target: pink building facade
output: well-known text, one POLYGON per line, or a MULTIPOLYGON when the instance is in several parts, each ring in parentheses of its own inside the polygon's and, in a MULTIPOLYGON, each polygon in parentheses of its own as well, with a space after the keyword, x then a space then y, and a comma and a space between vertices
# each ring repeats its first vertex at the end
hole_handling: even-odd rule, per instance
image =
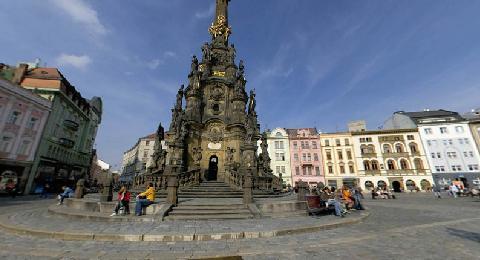
POLYGON ((40 139, 51 108, 51 102, 21 87, 4 80, 0 79, 0 193, 4 191, 6 182, 10 179, 17 183, 17 191, 22 192, 26 184, 40 139))
POLYGON ((311 186, 315 186, 319 183, 325 184, 325 176, 323 171, 321 153, 322 155, 320 144, 319 134, 315 128, 304 128, 300 129, 287 129, 290 145, 290 155, 292 175, 292 181, 295 187, 299 180, 306 182, 311 186))

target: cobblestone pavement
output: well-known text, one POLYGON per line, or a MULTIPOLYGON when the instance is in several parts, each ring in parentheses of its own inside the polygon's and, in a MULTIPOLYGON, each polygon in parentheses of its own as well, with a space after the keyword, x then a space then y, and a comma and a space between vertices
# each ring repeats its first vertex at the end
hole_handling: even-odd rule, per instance
MULTIPOLYGON (((366 200, 371 215, 362 223, 314 233, 259 239, 248 239, 229 241, 202 241, 169 243, 151 242, 112 242, 90 241, 66 241, 37 238, 0 233, 0 258, 13 259, 87 259, 91 258, 112 259, 158 259, 197 258, 217 256, 241 256, 245 259, 323 259, 327 258, 346 259, 480 259, 480 200, 476 198, 450 198, 436 199, 430 194, 401 194, 397 200, 366 200)), ((4 201, 0 200, 0 214, 10 211, 23 209, 27 206, 32 208, 45 206, 52 202, 44 201, 24 202, 30 204, 4 206, 4 201)))

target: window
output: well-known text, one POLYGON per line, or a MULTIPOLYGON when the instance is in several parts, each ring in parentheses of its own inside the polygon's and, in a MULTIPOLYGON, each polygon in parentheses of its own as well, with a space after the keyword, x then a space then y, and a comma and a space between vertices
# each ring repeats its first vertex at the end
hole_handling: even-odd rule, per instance
POLYGON ((347 158, 350 160, 352 160, 352 155, 351 151, 348 150, 346 153, 347 153, 347 158))
POLYGON ((340 150, 337 151, 338 157, 339 160, 343 160, 343 152, 340 150))
POLYGON ((341 165, 340 168, 340 173, 345 174, 345 166, 341 165))
POLYGON ((297 167, 299 166, 295 167, 295 173, 296 175, 300 175, 299 167, 297 167))
POLYGON ((144 150, 143 158, 144 156, 144 158, 148 157, 148 150, 144 150))
POLYGON ((378 164, 379 163, 375 160, 373 160, 371 164, 372 171, 373 170, 378 170, 379 169, 378 164))
POLYGON ((414 164, 416 169, 418 170, 422 170, 424 169, 422 160, 418 158, 417 158, 415 159, 414 160, 414 164))
POLYGON ((294 141, 293 144, 294 149, 298 149, 298 146, 296 141, 294 141))
POLYGON ((4 136, 2 139, 1 147, 0 147, 2 152, 9 152, 11 148, 10 147, 12 144, 13 138, 8 136, 4 136))
POLYGON ((30 145, 30 141, 29 141, 26 140, 22 142, 19 148, 18 153, 18 154, 23 155, 27 155, 28 153, 28 152, 30 145))
POLYGON ((455 129, 457 133, 463 133, 464 131, 464 130, 463 126, 456 126, 455 129))
POLYGON ((470 151, 469 153, 470 157, 472 157, 473 159, 474 155, 473 151, 470 151))
POLYGON ((367 161, 363 161, 363 165, 365 170, 367 171, 371 170, 370 163, 370 162, 366 160, 367 161))
POLYGON ((314 141, 312 141, 312 147, 313 149, 317 149, 317 143, 314 141))
POLYGON ((150 141, 146 141, 146 146, 149 146, 150 145, 150 141))
POLYGON ((36 123, 38 120, 39 119, 33 117, 29 119, 31 120, 28 122, 26 127, 29 129, 30 129, 34 130, 36 127, 36 123))
POLYGON ((407 140, 414 140, 414 136, 412 135, 407 135, 407 140))
POLYGON ((445 127, 440 127, 439 130, 440 128, 440 133, 444 134, 448 133, 447 128, 445 127))
POLYGON ((441 153, 438 152, 437 154, 437 158, 441 158, 441 153))
POLYGON ((435 155, 435 153, 431 153, 431 158, 436 158, 435 155))
POLYGON ((430 128, 425 128, 424 130, 425 134, 428 134, 426 135, 431 134, 432 134, 432 129, 430 128))
POLYGON ((319 158, 317 153, 314 153, 314 161, 319 161, 319 158))
POLYGON ((438 172, 445 172, 445 167, 443 166, 435 166, 435 170, 438 172))
POLYGON ((350 144, 349 143, 349 139, 345 139, 344 142, 345 142, 345 146, 349 146, 350 144))
POLYGON ((405 159, 401 159, 400 162, 401 169, 404 170, 409 169, 407 161, 405 159))
POLYGON ((340 139, 336 139, 335 142, 336 140, 336 146, 341 146, 341 142, 340 139))
POLYGON ((315 170, 316 176, 320 176, 320 169, 317 165, 315 168, 315 170))
POLYGON ((427 145, 430 146, 431 146, 431 141, 429 140, 427 140, 427 145))
POLYGON ((310 149, 310 146, 308 141, 305 141, 305 149, 310 149))
POLYGON ((450 158, 457 158, 457 156, 456 152, 447 152, 447 157, 450 158))
POLYGON ((479 170, 479 168, 478 164, 474 164, 472 165, 468 165, 469 170, 471 171, 475 171, 479 170))
POLYGON ((391 148, 389 144, 384 144, 383 147, 383 152, 386 153, 391 153, 391 148))
POLYGON ((307 156, 304 152, 304 154, 302 154, 302 161, 307 161, 307 156))
POLYGON ((276 161, 285 161, 285 154, 283 153, 275 153, 276 161))
POLYGON ((461 171, 462 169, 460 165, 453 165, 451 166, 452 170, 453 171, 461 171))
POLYGON ((453 145, 453 143, 452 139, 449 139, 448 142, 449 145, 453 145))
POLYGON ((299 157, 298 154, 295 153, 294 156, 294 161, 297 162, 299 161, 299 157))
POLYGON ((280 166, 276 166, 276 170, 277 174, 281 173, 281 167, 280 166))
POLYGON ((301 148, 304 149, 305 147, 304 141, 301 141, 301 148))
POLYGON ((395 145, 395 149, 397 153, 402 153, 404 152, 403 145, 399 143, 395 145))
POLYGON ((349 165, 349 171, 350 173, 354 173, 355 171, 354 170, 354 166, 353 165, 349 165))
POLYGON ((468 152, 463 152, 465 158, 466 157, 467 159, 468 155, 468 152))
POLYGON ((307 168, 308 175, 312 175, 312 168, 314 168, 310 166, 308 167, 307 168))
POLYGON ((469 144, 469 142, 468 138, 464 138, 464 142, 465 144, 469 144))
POLYGON ((7 122, 7 123, 12 124, 16 124, 21 114, 21 112, 15 111, 13 111, 10 116, 7 122))
POLYGON ((312 161, 312 158, 310 153, 308 153, 307 157, 308 155, 308 160, 309 162, 312 161))
POLYGON ((329 140, 325 140, 325 146, 327 146, 328 148, 329 144, 329 140))
POLYGON ((327 151, 326 154, 327 160, 332 160, 332 156, 330 151, 327 151))
POLYGON ((328 166, 328 172, 329 174, 333 174, 333 166, 328 166))
POLYGON ((302 170, 303 175, 307 175, 306 171, 306 167, 303 167, 302 170))
POLYGON ((459 138, 461 139, 458 139, 459 144, 463 144, 463 139, 459 138))
POLYGON ((409 145, 411 152, 412 153, 416 153, 418 152, 418 148, 416 144, 414 143, 410 143, 409 145))
POLYGON ((395 164, 393 160, 388 160, 387 164, 388 166, 388 170, 395 170, 395 164))
POLYGON ((281 166, 281 173, 285 174, 286 173, 285 166, 281 166))
POLYGON ((284 149, 284 142, 282 141, 275 141, 275 149, 284 149))

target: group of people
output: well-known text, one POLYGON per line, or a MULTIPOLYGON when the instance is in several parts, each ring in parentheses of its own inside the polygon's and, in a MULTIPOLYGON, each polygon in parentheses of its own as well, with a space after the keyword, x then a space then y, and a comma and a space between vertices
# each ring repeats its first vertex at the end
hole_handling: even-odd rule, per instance
POLYGON ((372 189, 371 193, 372 197, 372 199, 396 199, 395 195, 390 192, 387 188, 386 186, 382 187, 379 187, 372 189))
POLYGON ((363 196, 362 191, 360 187, 356 187, 350 188, 346 186, 341 187, 343 188, 337 190, 335 187, 325 187, 321 190, 316 189, 312 192, 320 196, 320 199, 326 203, 326 207, 333 206, 335 210, 335 215, 342 217, 349 213, 349 211, 353 209, 358 210, 364 210, 364 207, 362 203, 363 196))

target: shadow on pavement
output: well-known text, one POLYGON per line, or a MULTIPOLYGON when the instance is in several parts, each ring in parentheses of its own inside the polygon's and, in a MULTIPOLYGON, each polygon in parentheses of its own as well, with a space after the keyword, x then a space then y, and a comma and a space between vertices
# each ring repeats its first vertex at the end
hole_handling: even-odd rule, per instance
POLYGON ((455 236, 465 239, 480 243, 480 233, 471 232, 463 230, 451 228, 447 228, 447 232, 452 235, 455 236))

